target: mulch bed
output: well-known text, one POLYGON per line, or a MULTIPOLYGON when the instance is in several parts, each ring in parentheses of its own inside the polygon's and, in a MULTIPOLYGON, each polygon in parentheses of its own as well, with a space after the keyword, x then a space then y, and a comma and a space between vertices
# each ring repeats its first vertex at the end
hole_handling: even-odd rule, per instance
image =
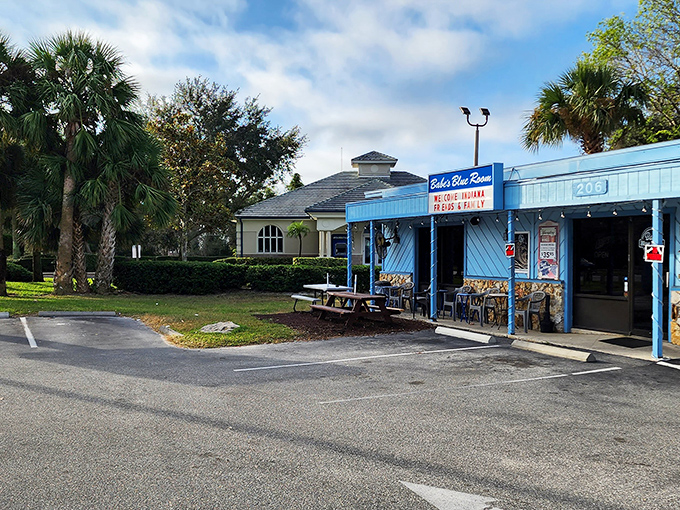
POLYGON ((360 318, 347 329, 344 324, 344 320, 334 319, 319 319, 317 315, 309 311, 295 312, 262 315, 254 315, 259 319, 285 325, 300 333, 299 338, 309 340, 326 339, 344 336, 369 336, 401 332, 411 332, 432 329, 433 325, 425 321, 405 319, 397 317, 392 318, 392 325, 381 320, 375 320, 360 318))

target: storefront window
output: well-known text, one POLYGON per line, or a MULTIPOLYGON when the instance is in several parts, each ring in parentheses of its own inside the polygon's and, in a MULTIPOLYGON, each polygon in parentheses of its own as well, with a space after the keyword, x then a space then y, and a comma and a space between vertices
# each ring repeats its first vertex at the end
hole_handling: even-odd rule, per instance
POLYGON ((624 296, 624 281, 628 274, 628 218, 604 218, 600 219, 574 220, 574 281, 576 293, 609 296, 624 296))

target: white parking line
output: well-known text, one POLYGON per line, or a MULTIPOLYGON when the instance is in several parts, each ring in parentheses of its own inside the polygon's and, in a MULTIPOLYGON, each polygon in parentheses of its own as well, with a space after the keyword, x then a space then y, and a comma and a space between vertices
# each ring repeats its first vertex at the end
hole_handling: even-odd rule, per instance
POLYGON ((368 356, 349 358, 322 361, 268 366, 254 367, 250 368, 234 369, 234 372, 241 372, 289 368, 328 364, 340 363, 373 359, 396 357, 418 355, 442 353, 461 351, 483 349, 494 348, 499 347, 496 345, 486 345, 480 346, 446 349, 427 351, 420 351, 368 356))
POLYGON ((27 338, 29 344, 31 348, 36 348, 38 347, 35 341, 35 339, 33 335, 28 326, 27 321, 25 317, 21 317, 20 320, 24 328, 25 334, 27 338))
POLYGON ((447 388, 444 390, 440 388, 436 389, 387 394, 383 394, 334 400, 318 402, 323 405, 330 404, 345 403, 364 400, 370 400, 406 396, 444 391, 449 391, 459 389, 465 390, 466 389, 479 388, 535 381, 585 375, 613 371, 622 369, 619 367, 612 367, 608 368, 595 370, 535 377, 503 381, 496 381, 488 383, 472 384, 447 388))
POLYGON ((660 361, 656 363, 656 364, 680 370, 680 366, 678 365, 673 365, 673 364, 662 361, 660 361))

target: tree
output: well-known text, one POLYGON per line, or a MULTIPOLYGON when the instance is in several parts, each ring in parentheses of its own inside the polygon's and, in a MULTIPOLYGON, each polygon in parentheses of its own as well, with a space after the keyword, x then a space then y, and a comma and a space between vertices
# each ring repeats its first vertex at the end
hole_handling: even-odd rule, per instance
POLYGON ((560 146, 566 137, 578 143, 585 155, 603 151, 608 140, 618 130, 637 125, 643 121, 643 107, 646 101, 646 95, 641 85, 623 81, 615 70, 607 66, 579 60, 576 66, 563 74, 557 82, 549 82, 540 90, 536 107, 529 115, 523 128, 522 143, 527 150, 537 150, 540 144, 560 146))
POLYGON ((306 140, 297 126, 285 131, 271 125, 267 118, 271 110, 259 104, 257 99, 249 98, 241 105, 237 100, 237 93, 202 78, 194 78, 178 83, 171 98, 150 98, 147 105, 150 131, 164 144, 163 162, 169 170, 172 190, 179 203, 175 227, 180 234, 182 259, 187 257, 189 245, 195 239, 206 234, 220 235, 234 239, 233 212, 261 199, 278 182, 292 170, 306 140))
POLYGON ((63 175, 62 202, 59 228, 60 234, 54 281, 54 291, 58 294, 72 293, 72 256, 73 252, 74 200, 79 181, 84 176, 87 165, 94 160, 97 150, 96 136, 121 110, 121 100, 126 102, 131 85, 122 72, 123 58, 117 50, 103 42, 92 41, 86 34, 69 32, 49 39, 35 42, 30 45, 29 58, 38 76, 37 83, 44 106, 43 115, 32 115, 27 118, 28 129, 34 133, 40 131, 40 125, 52 122, 64 140, 63 151, 52 161, 62 168, 63 175))
POLYGON ((299 188, 304 186, 300 174, 296 172, 292 176, 291 181, 287 184, 286 189, 288 191, 292 191, 299 188))
POLYGON ((299 239, 299 252, 298 256, 301 257, 302 253, 302 239, 310 232, 310 228, 301 221, 297 222, 294 222, 289 225, 287 229, 287 237, 293 238, 296 237, 299 239))
POLYGON ((20 126, 20 119, 30 106, 35 94, 33 90, 33 74, 24 54, 13 46, 8 37, 0 33, 0 295, 6 295, 6 279, 7 257, 3 235, 5 220, 5 212, 11 210, 16 204, 16 185, 24 168, 25 154, 20 126))
POLYGON ((587 36, 595 48, 583 58, 592 62, 613 66, 625 79, 643 84, 648 94, 648 115, 645 123, 637 129, 618 134, 615 141, 619 146, 636 145, 680 138, 680 7, 676 0, 640 0, 638 14, 630 22, 617 15, 601 22, 598 29, 587 36))

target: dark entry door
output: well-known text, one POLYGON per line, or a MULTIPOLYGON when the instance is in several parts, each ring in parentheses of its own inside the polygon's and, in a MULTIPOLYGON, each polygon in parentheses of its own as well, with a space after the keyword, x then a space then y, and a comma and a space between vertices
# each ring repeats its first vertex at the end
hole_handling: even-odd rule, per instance
MULTIPOLYGON (((651 336, 652 326, 652 271, 651 264, 643 261, 643 251, 640 242, 644 232, 652 224, 649 216, 580 219, 573 222, 574 274, 573 318, 575 327, 647 336, 651 336)), ((664 238, 668 239, 668 219, 664 218, 664 238)), ((668 263, 664 263, 664 276, 668 263)))
MULTIPOLYGON (((437 280, 438 286, 454 287, 462 285, 464 276, 464 255, 465 251, 464 240, 464 226, 444 226, 437 228, 437 280)), ((417 235, 417 283, 421 291, 430 284, 430 228, 419 228, 417 235)))

